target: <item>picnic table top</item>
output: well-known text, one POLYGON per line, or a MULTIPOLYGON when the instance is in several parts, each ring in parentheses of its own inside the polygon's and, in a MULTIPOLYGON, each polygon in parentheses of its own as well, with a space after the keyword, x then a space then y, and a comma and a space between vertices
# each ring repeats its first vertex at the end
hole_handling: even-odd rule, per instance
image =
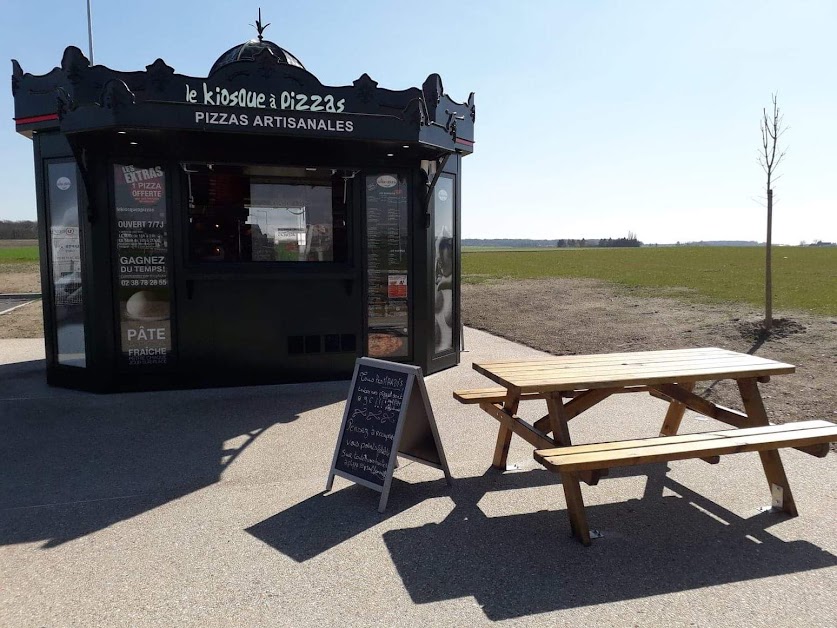
POLYGON ((680 383, 710 380, 754 378, 793 373, 796 366, 748 354, 717 348, 693 348, 689 349, 602 354, 557 356, 532 361, 509 361, 474 363, 474 369, 505 387, 519 389, 520 393, 576 390, 647 385, 676 382, 680 383))

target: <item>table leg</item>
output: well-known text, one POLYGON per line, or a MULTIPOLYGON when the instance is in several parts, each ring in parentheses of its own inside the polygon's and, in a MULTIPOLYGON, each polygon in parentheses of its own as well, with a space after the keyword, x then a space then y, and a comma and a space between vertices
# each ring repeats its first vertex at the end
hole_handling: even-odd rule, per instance
POLYGON ((565 472, 560 473, 560 474, 567 504, 567 508, 573 535, 585 546, 589 546, 591 542, 589 529, 585 513, 579 478, 577 473, 565 472))
MULTIPOLYGON (((686 406, 676 401, 672 400, 670 403, 660 432, 660 436, 672 436, 677 434, 682 420, 686 410, 686 406)), ((688 392, 692 392, 695 386, 695 382, 689 382, 679 385, 688 392)))
MULTIPOLYGON (((760 451, 760 457, 773 498, 773 506, 782 510, 792 516, 797 516, 798 512, 778 450, 760 451)), ((769 423, 757 382, 755 378, 736 380, 750 425, 754 427, 770 425, 769 423)))
POLYGON ((568 417, 566 409, 563 404, 560 391, 546 397, 550 427, 557 445, 568 446, 572 445, 568 427, 568 417))
MULTIPOLYGON (((562 472, 560 475, 567 505, 568 514, 573 535, 581 541, 585 546, 590 545, 590 534, 586 516, 580 484, 580 475, 576 472, 562 472)), ((569 417, 560 392, 547 396, 546 400, 551 428, 556 445, 568 446, 572 444, 568 426, 569 417)), ((597 483, 588 479, 588 483, 597 483)))
MULTIPOLYGON (((507 427, 501 423, 499 428, 492 465, 494 468, 505 471, 507 467, 507 459, 512 436, 512 431, 507 427)), ((516 414, 520 399, 520 390, 509 389, 503 407, 512 415, 516 414)))

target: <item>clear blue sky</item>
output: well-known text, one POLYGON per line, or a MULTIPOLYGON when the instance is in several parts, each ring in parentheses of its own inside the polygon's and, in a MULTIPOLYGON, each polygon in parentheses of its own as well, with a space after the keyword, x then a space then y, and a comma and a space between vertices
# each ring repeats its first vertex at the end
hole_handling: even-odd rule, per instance
MULTIPOLYGON (((324 84, 345 85, 367 71, 381 86, 397 89, 420 85, 429 73, 440 72, 447 92, 460 102, 476 91, 476 152, 464 162, 463 237, 620 237, 633 230, 646 243, 711 239, 764 240, 763 176, 756 161, 761 110, 776 89, 786 116, 788 153, 776 191, 774 242, 794 244, 816 238, 837 242, 837 2, 825 1, 592 2, 427 1, 416 4, 379 1, 329 2, 261 0, 264 21, 273 22, 265 36, 293 52, 324 84)), ((160 56, 180 73, 203 76, 222 51, 251 37, 258 1, 152 0, 130 3, 93 0, 95 62, 120 70, 141 70, 160 56)), ((87 51, 85 0, 4 0, 0 40, 0 59, 18 58, 24 70, 41 75, 60 63, 63 48, 71 43, 87 51)), ((31 142, 14 133, 12 100, 8 81, 0 99, 0 190, 0 219, 32 219, 35 215, 31 142)))

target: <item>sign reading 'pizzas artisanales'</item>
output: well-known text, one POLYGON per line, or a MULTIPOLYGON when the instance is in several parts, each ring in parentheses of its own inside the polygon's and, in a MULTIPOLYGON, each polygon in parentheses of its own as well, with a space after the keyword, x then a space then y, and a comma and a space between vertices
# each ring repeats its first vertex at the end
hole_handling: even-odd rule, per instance
POLYGON ((305 131, 323 131, 341 133, 352 133, 354 129, 354 122, 350 120, 336 119, 327 119, 315 117, 301 117, 285 115, 234 113, 206 111, 194 111, 194 120, 196 124, 259 128, 283 129, 305 131))

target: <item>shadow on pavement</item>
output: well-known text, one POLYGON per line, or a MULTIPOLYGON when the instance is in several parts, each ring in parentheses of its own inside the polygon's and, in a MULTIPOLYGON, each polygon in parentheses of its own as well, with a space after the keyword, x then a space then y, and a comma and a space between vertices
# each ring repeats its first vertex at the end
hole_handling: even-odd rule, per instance
POLYGON ((42 360, 0 366, 0 461, 0 545, 45 541, 43 548, 53 547, 145 512, 218 481, 226 468, 262 433, 272 425, 292 422, 306 411, 345 399, 347 382, 338 382, 301 386, 277 386, 101 395, 47 387, 42 360), (235 439, 235 447, 225 448, 225 442, 235 439))
POLYGON ((491 620, 510 619, 557 610, 612 602, 836 566, 835 556, 806 541, 784 542, 764 530, 786 518, 782 513, 766 513, 743 519, 666 477, 667 465, 651 465, 615 470, 611 476, 648 475, 646 494, 643 499, 586 508, 591 526, 606 532, 587 549, 571 537, 560 489, 556 491, 556 509, 512 516, 487 517, 477 505, 486 492, 558 485, 558 477, 543 470, 501 474, 489 470, 483 476, 456 479, 450 488, 442 480, 412 484, 395 481, 386 513, 376 513, 378 493, 355 485, 333 493, 314 496, 246 530, 299 563, 313 558, 426 499, 449 494, 456 506, 442 523, 385 531, 382 536, 404 585, 414 603, 422 604, 472 596, 491 620))
POLYGON ((605 531, 605 536, 586 548, 571 537, 565 509, 502 517, 486 517, 476 505, 483 492, 466 486, 466 494, 456 497, 457 508, 442 523, 386 532, 383 538, 412 601, 422 604, 472 595, 490 620, 509 619, 558 610, 606 603, 836 566, 836 556, 806 541, 785 542, 764 531, 786 517, 779 513, 765 513, 744 520, 665 476, 666 465, 642 467, 650 476, 644 498, 586 508, 591 527, 605 531), (662 486, 674 492, 663 496, 662 486))

